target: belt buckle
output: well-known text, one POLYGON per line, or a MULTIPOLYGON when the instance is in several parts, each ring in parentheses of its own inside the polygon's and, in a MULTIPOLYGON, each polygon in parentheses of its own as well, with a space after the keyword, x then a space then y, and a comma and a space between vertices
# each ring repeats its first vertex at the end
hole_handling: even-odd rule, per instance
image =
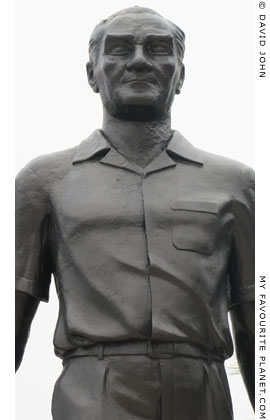
POLYGON ((173 343, 169 343, 163 342, 165 343, 158 342, 160 343, 149 341, 147 341, 147 354, 150 358, 165 359, 169 359, 173 358, 174 351, 174 347, 173 343))

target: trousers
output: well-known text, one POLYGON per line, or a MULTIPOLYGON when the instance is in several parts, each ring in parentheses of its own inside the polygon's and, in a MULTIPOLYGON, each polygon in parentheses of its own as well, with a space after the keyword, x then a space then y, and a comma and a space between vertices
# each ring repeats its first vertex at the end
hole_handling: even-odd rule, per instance
POLYGON ((63 370, 55 385, 52 404, 52 415, 54 420, 233 420, 233 411, 228 383, 223 361, 177 355, 167 358, 162 356, 153 358, 148 355, 135 354, 137 355, 105 355, 101 358, 97 355, 66 358, 63 363, 63 370))

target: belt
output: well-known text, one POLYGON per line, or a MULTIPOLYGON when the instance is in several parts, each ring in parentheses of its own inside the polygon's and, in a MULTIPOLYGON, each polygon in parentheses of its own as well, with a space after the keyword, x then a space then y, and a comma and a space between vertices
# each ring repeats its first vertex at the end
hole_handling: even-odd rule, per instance
POLYGON ((146 355, 152 358, 165 359, 172 358, 175 356, 179 356, 204 359, 209 362, 213 361, 224 362, 225 358, 220 355, 218 355, 189 343, 174 342, 140 341, 130 341, 126 342, 100 343, 85 347, 80 347, 70 351, 65 352, 63 356, 64 360, 75 357, 90 356, 96 356, 100 359, 102 359, 106 356, 117 356, 140 355, 146 355))

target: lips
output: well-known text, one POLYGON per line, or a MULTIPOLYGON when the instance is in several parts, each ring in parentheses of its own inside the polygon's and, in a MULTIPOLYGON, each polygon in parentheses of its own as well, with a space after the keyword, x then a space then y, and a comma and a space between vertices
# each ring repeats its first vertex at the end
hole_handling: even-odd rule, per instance
POLYGON ((134 78, 130 79, 125 79, 121 82, 124 84, 135 83, 141 84, 139 83, 156 84, 158 83, 153 79, 147 78, 146 79, 140 78, 139 78, 134 78))

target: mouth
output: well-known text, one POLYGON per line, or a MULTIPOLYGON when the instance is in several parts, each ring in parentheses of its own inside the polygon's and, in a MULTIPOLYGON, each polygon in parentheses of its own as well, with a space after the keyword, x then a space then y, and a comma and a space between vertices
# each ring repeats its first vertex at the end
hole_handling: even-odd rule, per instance
POLYGON ((143 85, 148 84, 153 85, 157 84, 155 80, 151 79, 143 79, 135 78, 133 79, 125 80, 124 79, 123 84, 132 84, 140 86, 138 85, 143 85))

